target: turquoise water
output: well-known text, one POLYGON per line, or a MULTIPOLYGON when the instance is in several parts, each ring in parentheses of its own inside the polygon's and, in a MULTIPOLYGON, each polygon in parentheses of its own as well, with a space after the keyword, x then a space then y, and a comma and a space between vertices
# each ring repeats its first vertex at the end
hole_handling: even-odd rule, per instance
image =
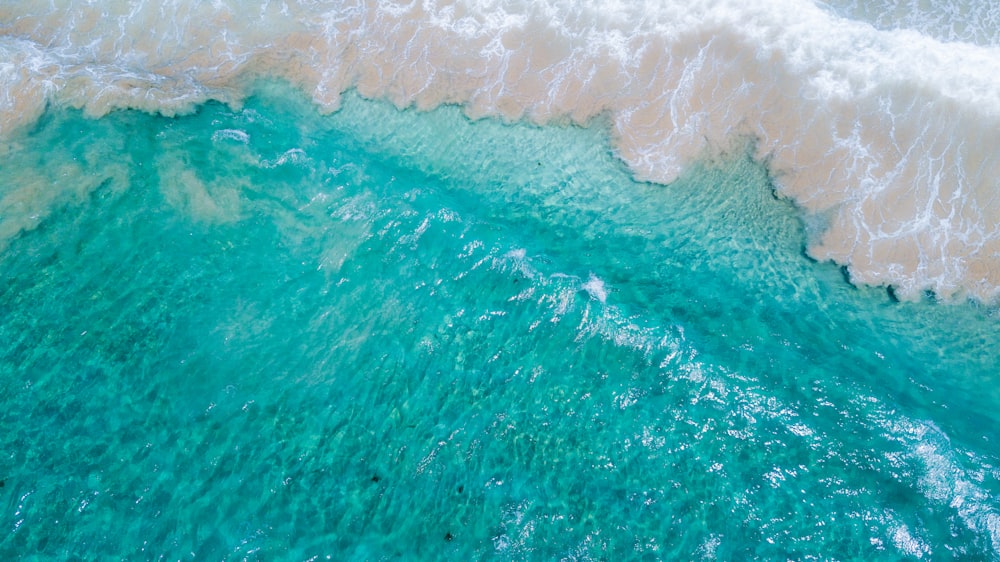
POLYGON ((611 151, 604 126, 559 129, 466 120, 455 107, 420 114, 348 95, 341 111, 325 116, 289 88, 267 84, 239 110, 212 102, 176 119, 123 110, 95 120, 57 107, 0 155, 0 245, 0 445, 0 553, 4 559, 569 559, 997 559, 1000 549, 997 321, 994 307, 898 302, 883 288, 851 286, 837 266, 810 261, 802 251, 815 222, 773 195, 768 170, 741 151, 694 165, 671 186, 636 183, 611 151))

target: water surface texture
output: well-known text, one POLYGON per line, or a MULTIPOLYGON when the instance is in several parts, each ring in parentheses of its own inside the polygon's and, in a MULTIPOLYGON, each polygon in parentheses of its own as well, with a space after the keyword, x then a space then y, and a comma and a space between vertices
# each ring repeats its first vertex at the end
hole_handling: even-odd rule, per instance
POLYGON ((996 100, 978 98, 1000 75, 948 63, 970 54, 996 62, 993 44, 944 36, 931 25, 869 25, 847 7, 761 3, 754 19, 724 3, 696 4, 685 18, 670 5, 610 7, 600 30, 596 5, 517 3, 356 7, 266 5, 259 13, 178 3, 177 18, 157 18, 153 4, 104 7, 23 2, 0 14, 0 93, 0 559, 160 560, 647 559, 997 560, 1000 556, 1000 393, 996 296, 995 175, 996 100), (809 33, 786 23, 794 18, 871 42, 855 54, 880 68, 914 38, 939 68, 976 77, 968 88, 927 78, 917 90, 904 64, 893 82, 862 86, 849 64, 806 42, 793 57, 775 28, 804 39, 809 33), (462 54, 499 28, 509 31, 494 45, 514 79, 491 86, 494 59, 462 54), (439 31, 420 56, 397 20, 439 31), (796 83, 795 107, 746 108, 796 83), (617 51, 583 39, 610 38, 636 20, 635 35, 617 51), (817 88, 842 80, 862 89, 823 98, 817 88), (752 59, 775 72, 729 81, 752 59), (460 35, 448 64, 433 58, 433 47, 460 35), (893 142, 912 141, 904 152, 876 151, 881 133, 893 142), (568 38, 568 50, 543 53, 523 39, 534 35, 549 48, 568 38), (668 96, 644 99, 637 92, 660 81, 668 96), (594 73, 583 86, 568 81, 585 62, 594 73), (423 88, 405 89, 417 71, 435 75, 423 88), (660 55, 629 59, 643 39, 660 55), (339 22, 356 31, 337 52, 339 22), (718 106, 691 107, 711 90, 718 106), (344 66, 343 82, 317 76, 344 66), (574 91, 590 102, 560 107, 574 91), (208 42, 211 26, 232 31, 208 42), (832 60, 825 74, 802 70, 832 60), (823 253, 841 243, 848 254, 823 253))

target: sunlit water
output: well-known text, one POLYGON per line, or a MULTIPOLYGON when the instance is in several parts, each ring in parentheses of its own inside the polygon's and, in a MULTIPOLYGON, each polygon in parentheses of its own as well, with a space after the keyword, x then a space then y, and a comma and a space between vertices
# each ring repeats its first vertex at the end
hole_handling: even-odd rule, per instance
POLYGON ((776 195, 765 167, 740 151, 692 165, 671 185, 638 184, 609 149, 606 126, 541 128, 468 120, 454 107, 421 114, 347 95, 342 110, 326 117, 288 87, 265 85, 240 109, 212 103, 176 119, 123 110, 95 120, 71 110, 53 110, 0 157, 0 197, 13 212, 0 220, 21 226, 0 255, 0 516, 3 559, 502 559, 997 559, 1000 540, 997 320, 992 307, 897 301, 884 289, 852 286, 837 266, 808 259, 802 213, 776 195))

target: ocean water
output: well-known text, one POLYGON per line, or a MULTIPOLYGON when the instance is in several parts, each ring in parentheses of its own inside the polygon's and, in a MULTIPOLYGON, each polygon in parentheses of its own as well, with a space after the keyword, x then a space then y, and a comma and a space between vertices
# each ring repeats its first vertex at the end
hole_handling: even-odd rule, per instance
POLYGON ((621 5, 584 3, 265 4, 257 11, 231 4, 18 2, 0 10, 0 559, 387 560, 391 559, 764 560, 1000 559, 1000 364, 997 157, 1000 111, 995 30, 976 3, 893 11, 870 4, 781 2, 745 7, 727 3, 621 5))
MULTIPOLYGON (((127 110, 94 121, 73 110, 52 111, 4 158, 4 176, 35 170, 55 184, 64 176, 91 186, 48 203, 49 213, 9 243, 2 258, 3 475, 3 551, 16 558, 232 559, 389 558, 899 558, 905 555, 989 559, 995 557, 1000 534, 997 458, 996 317, 989 307, 894 302, 885 290, 853 287, 834 264, 818 264, 802 254, 803 224, 792 204, 775 197, 766 169, 744 152, 694 166, 671 186, 637 183, 614 157, 599 128, 540 128, 469 121, 452 107, 421 115, 349 95, 340 112, 324 117, 288 88, 269 86, 237 110, 210 102, 188 117, 165 118, 127 110)), ((15 178, 4 177, 5 199, 17 196, 15 178)))

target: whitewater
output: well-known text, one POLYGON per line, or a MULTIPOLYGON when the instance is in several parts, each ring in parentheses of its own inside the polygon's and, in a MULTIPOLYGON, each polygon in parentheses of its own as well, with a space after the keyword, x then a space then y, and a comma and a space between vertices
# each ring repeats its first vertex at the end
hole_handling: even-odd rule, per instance
MULTIPOLYGON (((997 196, 1000 165, 994 150, 1000 143, 1000 67, 994 11, 958 6, 937 12, 893 5, 818 6, 803 1, 780 0, 765 2, 450 2, 373 3, 267 2, 251 10, 237 3, 139 2, 18 2, 0 7, 0 134, 7 138, 36 121, 49 105, 79 107, 94 118, 127 107, 167 115, 184 114, 212 98, 238 107, 255 77, 283 78, 306 92, 325 111, 336 111, 345 90, 422 109, 457 103, 468 116, 582 125, 605 117, 617 154, 639 179, 669 184, 692 161, 732 151, 748 143, 773 174, 777 193, 799 205, 811 226, 806 243, 810 256, 847 266, 853 282, 892 286, 901 298, 918 298, 928 289, 943 300, 968 297, 990 302, 1000 293, 1000 200, 997 196), (838 14, 871 17, 882 29, 838 14), (892 7, 906 16, 892 21, 892 7)), ((8 233, 30 226, 6 227, 8 233)))

